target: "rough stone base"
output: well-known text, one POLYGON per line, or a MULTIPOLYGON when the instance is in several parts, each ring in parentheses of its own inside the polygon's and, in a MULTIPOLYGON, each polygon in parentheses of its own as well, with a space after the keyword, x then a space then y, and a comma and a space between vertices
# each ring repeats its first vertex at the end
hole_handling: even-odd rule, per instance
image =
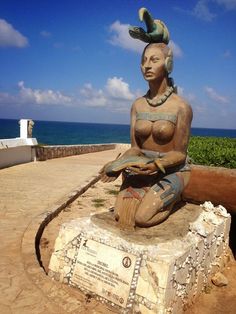
POLYGON ((87 293, 92 294, 107 305, 112 306, 120 313, 156 313, 160 314, 169 313, 181 313, 185 305, 192 303, 205 287, 215 272, 223 268, 228 248, 228 240, 231 216, 220 206, 215 208, 209 203, 201 207, 189 204, 174 213, 161 225, 146 229, 138 229, 133 232, 126 232, 118 229, 111 213, 98 214, 88 218, 81 218, 62 225, 49 266, 49 274, 52 278, 76 287, 87 293))

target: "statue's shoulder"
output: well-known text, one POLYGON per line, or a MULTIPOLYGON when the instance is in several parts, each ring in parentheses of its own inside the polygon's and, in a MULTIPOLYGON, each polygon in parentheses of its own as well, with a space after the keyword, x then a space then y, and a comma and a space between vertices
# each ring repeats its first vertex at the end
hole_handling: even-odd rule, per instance
POLYGON ((145 101, 145 98, 142 96, 138 98, 133 102, 132 107, 134 109, 138 110, 140 106, 142 106, 145 101))
POLYGON ((173 94, 172 100, 179 108, 180 109, 185 111, 192 112, 192 108, 191 106, 186 99, 177 94, 173 94))

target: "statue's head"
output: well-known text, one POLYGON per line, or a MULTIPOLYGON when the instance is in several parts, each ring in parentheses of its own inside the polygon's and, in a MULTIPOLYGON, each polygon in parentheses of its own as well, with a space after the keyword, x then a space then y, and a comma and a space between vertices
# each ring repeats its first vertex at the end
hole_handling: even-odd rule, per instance
POLYGON ((171 72, 173 67, 173 55, 172 51, 170 47, 163 43, 151 43, 146 46, 143 52, 142 56, 141 65, 141 69, 145 80, 149 81, 161 78, 168 77, 168 76, 171 72))

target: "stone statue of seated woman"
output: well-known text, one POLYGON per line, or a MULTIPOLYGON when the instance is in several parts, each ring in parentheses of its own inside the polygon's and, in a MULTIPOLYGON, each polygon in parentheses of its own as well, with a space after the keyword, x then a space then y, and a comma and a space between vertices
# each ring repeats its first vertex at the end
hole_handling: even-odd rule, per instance
POLYGON ((174 206, 181 198, 181 194, 188 182, 190 174, 190 169, 187 163, 187 150, 190 133, 190 129, 192 118, 192 111, 190 106, 177 94, 173 85, 173 81, 169 76, 172 70, 173 60, 172 51, 167 44, 169 39, 165 24, 158 20, 153 20, 146 9, 141 9, 140 14, 148 26, 147 37, 143 36, 143 30, 139 33, 140 29, 134 28, 130 30, 131 36, 150 42, 143 51, 141 62, 141 68, 144 79, 148 82, 149 88, 148 92, 133 103, 131 110, 131 148, 124 153, 121 157, 105 165, 101 173, 103 182, 114 180, 122 173, 123 181, 115 205, 115 218, 121 228, 150 227, 159 224, 169 216, 174 206), (161 35, 154 40, 150 35, 155 27, 151 28, 150 23, 157 23, 159 33, 164 33, 165 37, 161 35))

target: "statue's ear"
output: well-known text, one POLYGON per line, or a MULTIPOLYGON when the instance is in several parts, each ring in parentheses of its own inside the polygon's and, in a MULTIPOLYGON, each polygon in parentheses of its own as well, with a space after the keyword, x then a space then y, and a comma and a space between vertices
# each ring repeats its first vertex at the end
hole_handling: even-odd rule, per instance
POLYGON ((173 55, 171 50, 169 50, 168 54, 165 60, 165 68, 168 74, 170 74, 172 72, 173 68, 173 55))

